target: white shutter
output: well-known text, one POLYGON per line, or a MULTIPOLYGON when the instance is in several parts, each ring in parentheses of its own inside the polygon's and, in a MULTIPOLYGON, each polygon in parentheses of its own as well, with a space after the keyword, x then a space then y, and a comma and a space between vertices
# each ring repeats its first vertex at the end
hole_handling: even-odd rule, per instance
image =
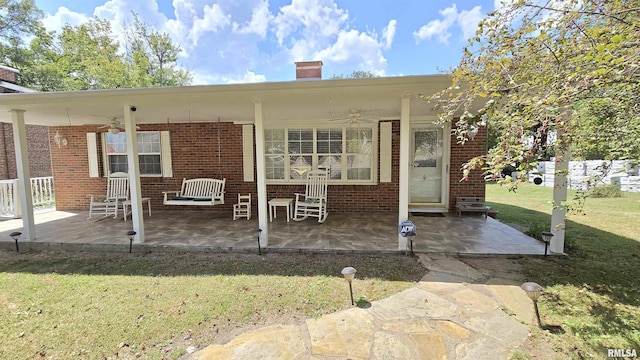
POLYGON ((89 173, 89 177, 99 177, 99 171, 97 141, 97 133, 87 133, 87 143, 88 157, 89 173))
POLYGON ((391 174, 392 152, 392 122, 381 122, 380 125, 380 182, 391 182, 391 174))
POLYGON ((161 159, 162 177, 173 177, 172 162, 171 151, 170 136, 169 131, 161 131, 161 159))
POLYGON ((243 166, 244 182, 254 182, 254 153, 253 130, 253 125, 243 125, 243 166))

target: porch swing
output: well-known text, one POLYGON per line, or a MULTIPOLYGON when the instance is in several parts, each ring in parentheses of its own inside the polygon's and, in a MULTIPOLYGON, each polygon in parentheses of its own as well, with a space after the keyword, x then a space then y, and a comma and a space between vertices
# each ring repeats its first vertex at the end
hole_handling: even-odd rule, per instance
MULTIPOLYGON (((184 178, 182 184, 180 191, 163 191, 164 196, 163 205, 176 205, 199 206, 211 206, 224 204, 226 178, 219 179, 211 178, 196 178, 190 179, 184 178)), ((220 119, 218 116, 218 176, 221 177, 221 155, 220 132, 220 119)))

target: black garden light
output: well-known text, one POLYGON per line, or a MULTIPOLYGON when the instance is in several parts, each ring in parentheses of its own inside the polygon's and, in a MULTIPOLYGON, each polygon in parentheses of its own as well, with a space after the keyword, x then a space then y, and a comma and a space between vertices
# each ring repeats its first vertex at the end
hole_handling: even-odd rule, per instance
POLYGON ((132 251, 132 245, 134 238, 137 233, 133 230, 131 230, 127 232, 127 236, 129 237, 130 243, 130 254, 132 251))
POLYGON ((258 228, 256 232, 257 236, 258 250, 258 255, 262 255, 261 252, 261 247, 260 242, 262 229, 258 228))
POLYGON ((548 249, 550 242, 553 237, 554 236, 552 232, 548 231, 545 231, 541 233, 542 240, 545 244, 545 250, 544 255, 546 258, 548 250, 548 249))
POLYGON ((15 231, 17 232, 13 232, 9 235, 15 242, 16 252, 19 252, 18 240, 22 234, 21 232, 15 231))
POLYGON ((543 290, 543 288, 538 284, 534 282, 526 282, 521 285, 521 288, 525 291, 527 295, 533 302, 537 320, 539 328, 542 328, 542 326, 539 312, 537 302, 543 290))
POLYGON ((349 286, 351 302, 352 305, 354 305, 353 293, 352 288, 352 281, 355 277, 356 269, 352 267, 346 267, 342 269, 341 273, 344 277, 347 282, 348 282, 349 286))

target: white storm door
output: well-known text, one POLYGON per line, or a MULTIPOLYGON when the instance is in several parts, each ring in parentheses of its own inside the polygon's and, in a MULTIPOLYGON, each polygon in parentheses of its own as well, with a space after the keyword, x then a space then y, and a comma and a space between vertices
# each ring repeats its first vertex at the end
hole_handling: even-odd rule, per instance
POLYGON ((413 128, 411 132, 411 156, 412 162, 410 170, 410 204, 414 205, 423 204, 444 204, 443 197, 444 190, 446 185, 444 179, 446 179, 443 152, 443 128, 428 128, 413 128))

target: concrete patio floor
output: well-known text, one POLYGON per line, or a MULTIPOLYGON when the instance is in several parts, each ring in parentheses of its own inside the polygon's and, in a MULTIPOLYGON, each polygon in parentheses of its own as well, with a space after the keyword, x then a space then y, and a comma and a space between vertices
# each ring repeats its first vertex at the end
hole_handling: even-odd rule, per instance
MULTIPOLYGON (((269 250, 398 252, 397 227, 397 213, 330 213, 325 223, 321 224, 311 218, 300 222, 291 220, 287 222, 282 210, 279 217, 269 224, 269 250)), ((497 220, 471 214, 458 217, 454 214, 448 213, 441 217, 423 216, 409 216, 418 229, 413 241, 413 250, 417 253, 478 254, 525 255, 544 254, 544 244, 497 220)), ((258 227, 257 218, 232 220, 232 214, 218 211, 170 210, 153 210, 152 216, 145 215, 146 242, 133 246, 144 248, 185 248, 221 250, 257 251, 256 231, 258 227)), ((120 247, 128 249, 129 242, 126 232, 131 229, 131 221, 123 221, 122 215, 118 219, 102 217, 87 219, 88 211, 42 211, 35 214, 36 230, 36 239, 31 241, 19 240, 21 249, 38 248, 71 248, 120 247)), ((0 247, 11 248, 15 246, 9 234, 14 231, 22 231, 22 219, 0 219, 0 247)))

